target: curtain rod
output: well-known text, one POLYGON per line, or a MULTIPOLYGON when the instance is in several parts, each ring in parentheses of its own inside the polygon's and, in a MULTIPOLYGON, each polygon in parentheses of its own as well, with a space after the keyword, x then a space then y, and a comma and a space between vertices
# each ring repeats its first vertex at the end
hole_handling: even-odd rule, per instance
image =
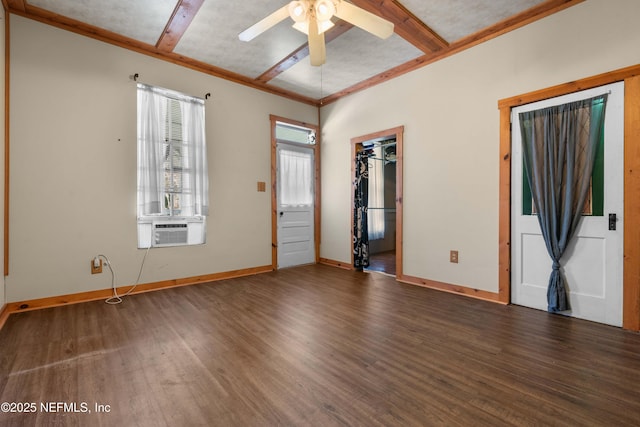
MULTIPOLYGON (((134 73, 134 74, 129 76, 129 79, 135 81, 133 82, 139 83, 138 80, 140 76, 139 73, 134 73)), ((212 93, 208 92, 204 95, 204 99, 207 100, 208 100, 212 93)))

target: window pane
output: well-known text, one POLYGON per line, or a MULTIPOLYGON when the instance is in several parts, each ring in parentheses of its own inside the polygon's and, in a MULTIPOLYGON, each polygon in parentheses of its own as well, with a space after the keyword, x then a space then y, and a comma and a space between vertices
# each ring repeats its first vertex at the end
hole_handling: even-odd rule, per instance
POLYGON ((295 126, 288 124, 277 123, 275 130, 277 140, 284 141, 293 142, 303 144, 315 144, 316 137, 315 132, 311 129, 295 126))
MULTIPOLYGON (((604 135, 604 126, 603 126, 599 141, 595 159, 591 185, 590 196, 592 207, 592 216, 604 216, 604 135)), ((599 109, 605 108, 602 102, 598 103, 594 102, 592 109, 600 108, 599 109)))
MULTIPOLYGON (((585 216, 604 216, 604 207, 604 126, 599 139, 590 185, 582 214, 585 216)), ((530 187, 526 177, 526 173, 523 161, 522 176, 523 194, 522 207, 522 215, 536 215, 537 213, 533 201, 530 187)), ((604 108, 602 101, 596 100, 592 105, 592 109, 600 108, 604 108)), ((577 148, 582 150, 582 147, 577 148)))
POLYGON ((382 146, 378 146, 373 149, 373 154, 368 161, 369 167, 368 174, 369 178, 368 183, 368 203, 368 228, 369 238, 372 240, 384 238, 385 227, 384 178, 384 162, 382 146))
POLYGON ((313 157, 311 153, 302 152, 291 150, 279 149, 279 175, 278 180, 280 188, 279 194, 280 200, 280 204, 284 206, 292 206, 311 205, 313 202, 313 188, 312 184, 313 180, 313 157))
POLYGON ((185 190, 184 185, 188 180, 184 173, 188 173, 187 163, 187 155, 188 151, 187 144, 183 141, 182 118, 182 114, 179 102, 173 99, 167 99, 168 104, 166 122, 165 121, 167 140, 163 145, 164 159, 163 158, 164 177, 164 181, 166 193, 165 199, 165 215, 178 216, 188 215, 183 209, 183 199, 182 194, 185 190))

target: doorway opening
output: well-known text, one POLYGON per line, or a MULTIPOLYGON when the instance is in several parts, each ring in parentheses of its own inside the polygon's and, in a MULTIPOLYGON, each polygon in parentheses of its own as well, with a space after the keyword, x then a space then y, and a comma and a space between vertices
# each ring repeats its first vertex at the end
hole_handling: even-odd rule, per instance
POLYGON ((403 126, 352 139, 352 175, 354 186, 352 197, 352 216, 353 220, 352 235, 352 265, 358 270, 379 272, 398 277, 402 276, 402 142, 403 126))
POLYGON ((368 157, 368 170, 369 174, 368 185, 368 229, 369 251, 369 264, 364 270, 382 272, 395 276, 395 266, 396 244, 395 240, 396 210, 395 204, 396 194, 396 142, 395 138, 367 142, 362 143, 363 149, 372 152, 368 157))

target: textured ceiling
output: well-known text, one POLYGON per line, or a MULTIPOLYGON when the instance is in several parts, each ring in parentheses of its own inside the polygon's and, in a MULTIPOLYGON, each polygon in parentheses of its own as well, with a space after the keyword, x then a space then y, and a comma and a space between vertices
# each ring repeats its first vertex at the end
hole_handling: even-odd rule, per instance
POLYGON ((313 102, 352 92, 395 76, 464 48, 465 40, 474 40, 480 33, 486 40, 493 33, 500 33, 580 2, 574 0, 349 0, 354 4, 395 22, 395 34, 384 41, 354 26, 327 43, 326 63, 321 67, 312 67, 305 51, 294 53, 306 45, 306 36, 291 27, 292 21, 288 18, 249 42, 239 41, 238 34, 269 14, 287 4, 287 0, 240 1, 212 0, 4 0, 12 13, 71 28, 78 32, 126 47, 131 46, 174 60, 185 59, 204 71, 287 96, 313 102), (166 27, 172 29, 166 33, 177 38, 169 48, 162 45, 166 27), (286 64, 267 76, 262 75, 286 59, 286 64), (182 28, 170 26, 172 22, 181 22, 176 17, 186 21, 182 28))
POLYGON ((26 3, 61 15, 138 40, 151 44, 155 44, 172 14, 176 4, 176 0, 146 0, 142 1, 122 0, 30 0, 26 3))
POLYGON ((423 22, 448 42, 451 43, 468 36, 543 2, 539 0, 403 0, 400 2, 423 22))

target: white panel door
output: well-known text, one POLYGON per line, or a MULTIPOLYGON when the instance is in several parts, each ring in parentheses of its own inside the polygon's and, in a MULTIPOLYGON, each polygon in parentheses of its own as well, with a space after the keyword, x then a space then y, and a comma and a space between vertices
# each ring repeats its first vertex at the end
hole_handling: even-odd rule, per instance
POLYGON ((609 93, 605 113, 604 148, 604 199, 603 216, 584 216, 570 244, 561 260, 562 270, 566 280, 570 309, 566 314, 575 317, 616 326, 622 326, 623 260, 623 157, 624 134, 624 84, 621 82, 515 108, 512 111, 512 226, 511 299, 512 303, 542 310, 547 310, 546 292, 552 265, 535 215, 523 215, 523 171, 520 128, 518 113, 567 103, 609 93), (617 214, 616 230, 609 230, 609 213, 617 214))
POLYGON ((276 148, 277 164, 277 214, 278 268, 315 263, 314 223, 314 190, 315 186, 314 159, 314 149, 283 143, 278 143, 276 148))

